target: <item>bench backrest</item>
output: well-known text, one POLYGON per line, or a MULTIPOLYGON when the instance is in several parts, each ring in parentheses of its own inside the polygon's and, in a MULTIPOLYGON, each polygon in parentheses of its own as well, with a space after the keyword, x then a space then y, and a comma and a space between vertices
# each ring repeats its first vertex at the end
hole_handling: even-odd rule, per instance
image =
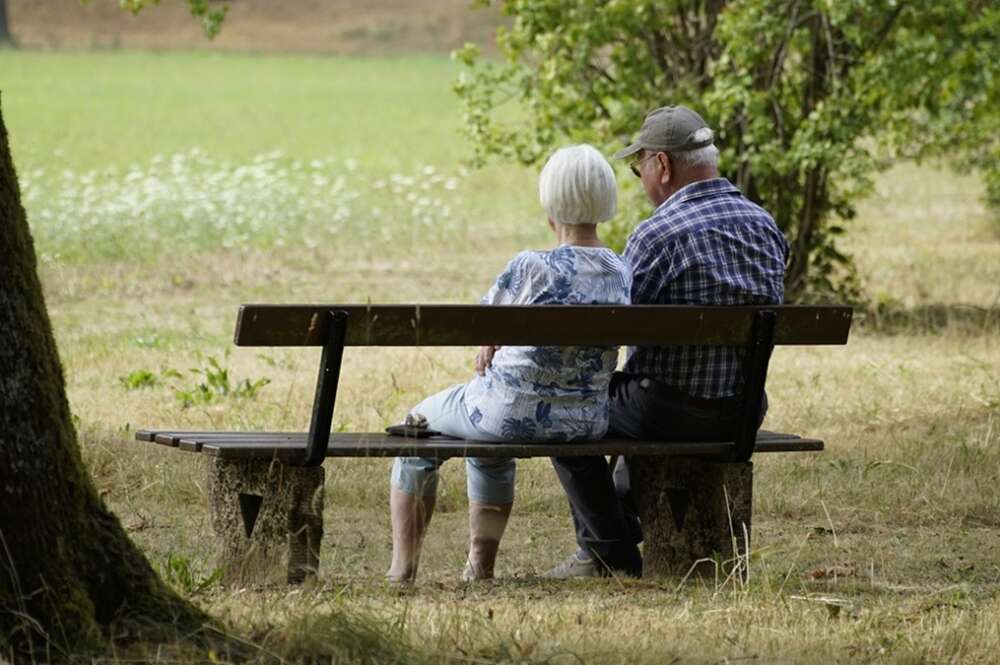
POLYGON ((853 316, 850 306, 802 306, 706 307, 654 305, 609 306, 605 305, 567 306, 400 305, 244 305, 240 307, 234 342, 240 346, 324 346, 328 339, 331 311, 344 311, 347 315, 346 346, 467 346, 488 345, 746 345, 749 341, 756 314, 762 311, 775 312, 775 345, 845 345, 853 316))
POLYGON ((743 414, 729 460, 746 461, 752 456, 770 356, 774 345, 817 345, 846 344, 852 319, 852 309, 844 306, 728 306, 706 307, 645 305, 609 306, 357 305, 242 305, 236 325, 235 343, 240 346, 323 346, 304 465, 319 465, 326 456, 344 346, 609 345, 648 345, 743 346, 743 414))

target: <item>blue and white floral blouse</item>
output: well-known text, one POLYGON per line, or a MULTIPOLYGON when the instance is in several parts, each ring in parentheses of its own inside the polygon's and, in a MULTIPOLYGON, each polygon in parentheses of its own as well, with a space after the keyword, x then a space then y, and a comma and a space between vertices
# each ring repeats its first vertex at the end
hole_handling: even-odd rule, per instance
MULTIPOLYGON (((608 424, 608 383, 617 363, 617 347, 548 347, 506 346, 498 350, 484 376, 477 376, 466 386, 465 403, 471 422, 479 429, 507 439, 562 440, 597 439, 605 434, 608 424)), ((560 304, 628 304, 630 300, 631 272, 620 257, 608 248, 562 245, 551 251, 524 251, 510 262, 481 302, 496 305, 560 304)))

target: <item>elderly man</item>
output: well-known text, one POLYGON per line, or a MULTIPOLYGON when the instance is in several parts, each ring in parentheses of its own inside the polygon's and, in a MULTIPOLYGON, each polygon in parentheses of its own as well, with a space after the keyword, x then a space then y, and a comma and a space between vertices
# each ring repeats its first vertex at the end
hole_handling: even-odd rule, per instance
MULTIPOLYGON (((636 142, 616 154, 614 158, 630 158, 630 170, 639 178, 656 211, 636 228, 629 238, 624 255, 633 272, 632 304, 736 305, 781 303, 788 243, 770 215, 719 174, 712 131, 697 113, 680 105, 654 109, 646 117, 636 142)), ((737 426, 742 382, 740 349, 719 347, 631 347, 623 372, 617 372, 612 379, 609 436, 651 440, 715 440, 732 438, 737 426)), ((606 575, 613 571, 640 577, 642 564, 637 545, 643 538, 628 496, 627 468, 621 461, 613 473, 604 456, 553 459, 557 474, 569 498, 580 549, 546 574, 550 577, 562 578, 606 575)))

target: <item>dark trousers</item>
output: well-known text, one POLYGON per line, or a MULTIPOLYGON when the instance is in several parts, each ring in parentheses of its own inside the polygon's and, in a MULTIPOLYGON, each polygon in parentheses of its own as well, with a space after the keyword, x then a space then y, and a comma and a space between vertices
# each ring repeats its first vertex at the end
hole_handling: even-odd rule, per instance
MULTIPOLYGON (((620 457, 614 471, 604 456, 553 458, 553 464, 569 500, 579 546, 604 566, 637 576, 641 574, 641 559, 637 546, 642 540, 641 528, 630 490, 627 460, 620 457)), ((646 377, 616 372, 611 380, 609 437, 668 441, 732 440, 740 418, 740 401, 737 397, 718 400, 697 400, 646 377)))

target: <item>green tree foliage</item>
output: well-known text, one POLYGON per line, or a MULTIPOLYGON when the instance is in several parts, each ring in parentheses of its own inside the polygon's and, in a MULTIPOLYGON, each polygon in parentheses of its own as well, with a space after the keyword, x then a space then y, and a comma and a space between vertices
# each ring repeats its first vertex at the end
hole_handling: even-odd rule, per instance
POLYGON ((939 27, 937 39, 934 32, 913 36, 915 55, 909 63, 911 71, 907 73, 913 82, 906 90, 911 96, 906 107, 897 112, 904 121, 890 115, 886 121, 897 134, 893 148, 905 156, 918 157, 928 154, 943 153, 951 155, 961 170, 979 170, 984 176, 987 201, 1000 220, 1000 3, 983 1, 970 3, 966 13, 955 13, 950 8, 951 3, 944 3, 927 21, 939 27))
MULTIPOLYGON (((226 14, 228 10, 228 4, 212 7, 213 3, 209 0, 185 0, 192 15, 201 19, 204 32, 209 39, 214 38, 220 31, 226 14)), ((160 0, 118 0, 121 7, 137 14, 148 6, 160 4, 160 0)))
POLYGON ((991 194, 1000 203, 1000 107, 997 103, 1000 74, 1000 4, 983 0, 506 0, 501 7, 513 22, 496 36, 503 62, 486 61, 471 44, 454 55, 469 67, 456 84, 477 164, 493 156, 534 164, 561 141, 589 141, 611 152, 629 141, 649 109, 678 102, 699 110, 716 130, 724 174, 772 213, 788 237, 793 251, 787 277, 788 296, 799 300, 858 295, 859 288, 849 261, 835 243, 854 214, 854 203, 871 185, 871 176, 897 156, 923 156, 960 149, 965 164, 986 171, 991 194), (515 99, 520 107, 507 112, 502 106, 515 99))

